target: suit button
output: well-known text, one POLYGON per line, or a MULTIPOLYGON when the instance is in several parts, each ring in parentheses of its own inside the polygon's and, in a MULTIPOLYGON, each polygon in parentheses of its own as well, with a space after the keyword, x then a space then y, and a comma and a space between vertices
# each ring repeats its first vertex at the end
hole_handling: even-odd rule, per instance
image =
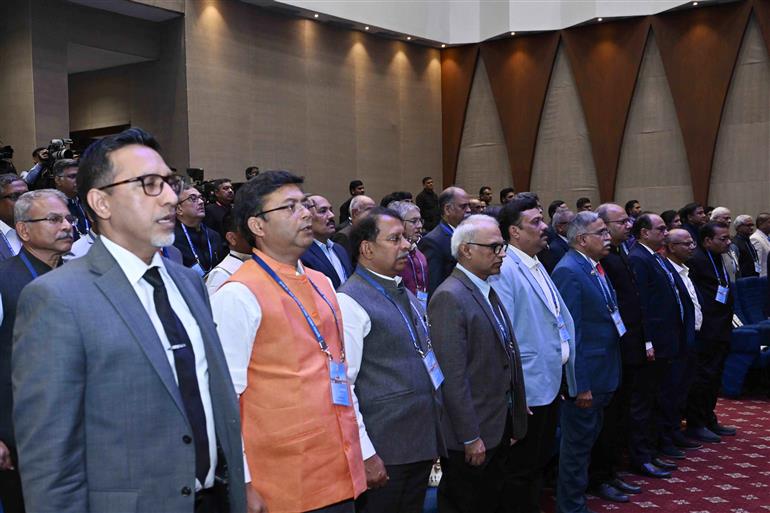
POLYGON ((189 444, 192 442, 192 438, 188 435, 184 435, 182 438, 182 440, 185 444, 189 444))
POLYGON ((186 486, 181 489, 181 494, 184 496, 190 496, 192 493, 192 491, 190 487, 189 487, 186 486))

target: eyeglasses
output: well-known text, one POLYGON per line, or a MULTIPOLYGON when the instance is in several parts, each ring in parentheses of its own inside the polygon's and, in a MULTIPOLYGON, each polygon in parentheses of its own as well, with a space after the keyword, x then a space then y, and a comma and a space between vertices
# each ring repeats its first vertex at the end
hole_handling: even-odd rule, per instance
POLYGON ((420 225, 424 224, 424 219, 420 218, 417 218, 413 219, 404 219, 404 222, 406 222, 416 225, 420 224, 420 225))
POLYGON ((672 242, 669 244, 674 245, 682 245, 690 247, 695 247, 698 245, 693 241, 682 241, 680 242, 672 242))
POLYGON ((324 215, 328 213, 332 212, 332 207, 326 207, 316 208, 315 204, 310 204, 313 205, 309 208, 315 208, 316 213, 320 215, 324 215))
POLYGON ((605 228, 595 232, 587 232, 582 235, 589 235, 598 236, 602 238, 608 237, 612 237, 608 229, 605 228))
POLYGON ((181 177, 173 174, 169 175, 152 174, 143 175, 133 178, 114 183, 98 188, 98 190, 105 190, 119 185, 137 182, 141 183, 144 194, 151 197, 155 197, 160 195, 163 189, 163 183, 167 184, 177 196, 181 191, 184 182, 181 177))
POLYGON ((304 209, 309 210, 314 208, 315 204, 310 201, 293 201, 288 204, 278 207, 266 210, 264 210, 254 214, 252 217, 259 217, 272 212, 283 210, 289 210, 291 215, 293 215, 300 211, 298 208, 298 206, 304 209))
POLYGON ((495 255, 501 255, 505 250, 506 244, 502 243, 494 243, 488 244, 471 242, 467 242, 466 244, 484 247, 491 249, 495 255))
POLYGON ((384 241, 394 245, 398 244, 403 240, 407 240, 403 234, 399 235, 393 235, 383 239, 384 241))
POLYGON ((179 201, 178 206, 187 201, 189 201, 193 203, 201 202, 203 201, 203 197, 202 195, 192 194, 183 200, 179 201))
POLYGON ((631 219, 627 217, 622 219, 611 221, 607 221, 610 223, 612 223, 620 225, 624 225, 630 223, 631 219))
POLYGON ((667 226, 663 225, 660 226, 652 228, 652 230, 656 230, 660 232, 664 232, 668 230, 667 226))
POLYGON ((54 225, 59 225, 65 220, 71 225, 76 225, 78 221, 78 218, 72 215, 51 214, 43 218, 31 219, 23 221, 22 222, 34 223, 37 222, 42 222, 46 221, 54 225))
POLYGON ((16 201, 24 194, 26 193, 26 191, 24 192, 17 192, 6 195, 0 196, 0 199, 8 199, 15 202, 16 201))

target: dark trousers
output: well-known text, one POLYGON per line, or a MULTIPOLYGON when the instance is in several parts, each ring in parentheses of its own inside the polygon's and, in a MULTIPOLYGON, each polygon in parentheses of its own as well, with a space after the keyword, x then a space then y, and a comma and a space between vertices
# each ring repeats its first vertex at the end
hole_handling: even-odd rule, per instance
POLYGON ((561 435, 559 469, 557 488, 557 513, 584 513, 586 509, 585 493, 588 486, 588 470, 593 446, 602 428, 604 410, 612 399, 613 393, 598 393, 593 395, 592 407, 586 408, 578 408, 574 399, 566 399, 561 406, 561 435))
POLYGON ((556 438, 560 399, 558 395, 551 404, 540 406, 531 407, 532 415, 528 417, 527 435, 521 440, 517 441, 510 449, 505 471, 505 480, 502 504, 500 510, 505 513, 537 513, 541 512, 540 499, 544 483, 544 470, 553 454, 556 438))
POLYGON ((657 435, 656 416, 656 406, 658 399, 661 380, 666 372, 667 365, 665 361, 656 360, 641 365, 624 367, 624 377, 628 372, 629 386, 629 399, 625 422, 625 426, 628 437, 629 458, 631 466, 638 467, 643 464, 650 463, 656 452, 657 435))
POLYGON ((726 357, 729 351, 729 341, 698 341, 696 351, 696 363, 695 376, 688 395, 686 413, 688 428, 706 427, 713 426, 717 421, 714 411, 716 404, 726 357))
POLYGON ((0 504, 4 513, 25 513, 20 476, 17 470, 5 470, 0 472, 0 504))
POLYGON ((399 465, 385 465, 389 480, 384 487, 368 490, 356 500, 356 512, 361 513, 422 513, 430 474, 433 464, 433 460, 399 465))
POLYGON ((621 445, 620 443, 622 419, 628 397, 627 391, 628 385, 624 380, 617 392, 612 397, 603 412, 603 419, 600 432, 592 448, 589 469, 589 487, 595 487, 614 478, 620 457, 619 453, 621 445))
POLYGON ((661 448, 675 446, 672 437, 673 433, 679 431, 681 426, 681 420, 684 416, 688 394, 694 379, 696 367, 696 356, 694 350, 687 350, 683 356, 671 360, 669 371, 662 383, 659 398, 662 413, 660 421, 659 442, 661 448))
POLYGON ((320 508, 305 512, 306 513, 355 513, 355 502, 352 499, 344 501, 320 508))

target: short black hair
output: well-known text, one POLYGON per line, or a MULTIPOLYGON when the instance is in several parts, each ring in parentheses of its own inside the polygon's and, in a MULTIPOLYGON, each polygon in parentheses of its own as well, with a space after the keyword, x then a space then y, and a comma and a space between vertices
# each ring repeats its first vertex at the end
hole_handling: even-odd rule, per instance
POLYGON ((632 227, 632 235, 639 240, 642 229, 651 229, 652 227, 651 213, 645 212, 638 217, 634 223, 632 227))
POLYGON ((232 210, 239 228, 250 244, 254 246, 254 238, 248 227, 248 220, 264 209, 264 198, 278 189, 286 185, 296 185, 301 186, 304 182, 304 178, 285 170, 269 170, 261 173, 242 185, 236 194, 232 210))
POLYGON ((631 211, 633 208, 635 204, 639 204, 639 200, 630 200, 628 201, 627 201, 624 208, 626 212, 627 215, 631 215, 631 211))
POLYGON ((491 187, 485 185, 485 186, 480 187, 479 192, 479 196, 481 196, 484 192, 485 190, 489 190, 490 194, 491 192, 491 187))
POLYGON ((424 186, 426 182, 433 179, 431 178, 433 177, 427 176, 422 178, 422 183, 424 186))
POLYGON ((554 214, 558 208, 562 205, 567 204, 562 200, 558 200, 558 199, 551 202, 547 210, 550 219, 553 219, 554 214))
POLYGON ((250 166, 245 169, 244 174, 247 180, 250 179, 249 175, 253 173, 254 173, 254 177, 255 176, 259 175, 261 169, 257 166, 250 166))
POLYGON ((499 194, 500 202, 503 203, 506 196, 510 193, 515 193, 515 189, 512 187, 508 187, 501 189, 499 194))
POLYGON ((14 173, 5 173, 0 175, 0 192, 6 187, 18 181, 24 182, 24 180, 18 175, 14 173))
POLYGON ((586 197, 582 197, 577 200, 576 205, 576 206, 578 210, 582 209, 585 205, 591 203, 591 202, 590 198, 586 197))
POLYGON ((706 238, 713 239, 716 234, 716 229, 720 228, 729 230, 730 229, 729 225, 720 221, 711 221, 706 223, 700 228, 698 233, 699 237, 699 242, 701 245, 706 238))
POLYGON ((53 165, 52 170, 53 176, 57 177, 62 175, 65 169, 73 167, 78 167, 78 160, 74 159, 61 159, 56 161, 53 165))
POLYGON ((34 149, 32 153, 32 157, 39 157, 39 152, 47 148, 44 145, 43 147, 39 147, 34 149))
POLYGON ((226 183, 232 183, 232 180, 228 178, 219 178, 211 181, 212 191, 217 192, 222 185, 226 183))
POLYGON ((538 202, 532 197, 520 197, 512 200, 503 206, 498 216, 501 234, 506 242, 509 242, 509 228, 513 226, 521 227, 522 212, 528 210, 538 208, 538 202))
POLYGON ((689 216, 693 214, 697 209, 702 207, 702 205, 696 202, 692 202, 694 203, 689 203, 681 208, 679 211, 680 218, 683 223, 687 222, 689 216))
POLYGON ((352 193, 354 189, 355 189, 360 186, 364 185, 362 181, 357 179, 355 180, 350 181, 349 186, 349 192, 352 193))
POLYGON ((411 200, 413 197, 411 193, 406 191, 395 191, 385 196, 381 199, 380 206, 382 207, 386 207, 394 201, 398 201, 411 200))
POLYGON ((352 259, 355 264, 360 256, 360 244, 364 241, 374 241, 379 234, 378 221, 381 217, 391 217, 403 222, 403 218, 395 210, 383 207, 375 207, 364 217, 352 226, 352 230, 350 236, 350 242, 352 253, 352 259))
POLYGON ((674 210, 666 210, 660 214, 660 216, 663 220, 667 227, 670 227, 671 224, 678 214, 678 212, 674 210))
POLYGON ((98 225, 98 217, 87 202, 87 194, 91 189, 109 185, 114 179, 115 171, 110 157, 111 153, 129 145, 138 145, 148 147, 159 153, 161 147, 152 135, 139 127, 132 127, 118 134, 105 137, 94 142, 88 146, 79 161, 77 180, 78 195, 82 205, 86 207, 86 212, 93 221, 98 225))

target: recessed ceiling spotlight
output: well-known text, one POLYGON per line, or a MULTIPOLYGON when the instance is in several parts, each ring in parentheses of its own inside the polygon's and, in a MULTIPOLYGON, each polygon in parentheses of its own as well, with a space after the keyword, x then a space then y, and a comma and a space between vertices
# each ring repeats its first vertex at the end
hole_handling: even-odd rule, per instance
POLYGON ((410 40, 413 38, 411 36, 406 36, 408 37, 405 39, 410 40))
POLYGON ((370 28, 369 26, 365 26, 364 29, 365 30, 367 31, 371 29, 370 28))
POLYGON ((315 13, 314 16, 314 18, 319 18, 319 14, 317 13, 315 13))
POLYGON ((598 22, 602 22, 603 20, 604 19, 600 17, 598 18, 597 19, 598 22))
POLYGON ((442 44, 441 47, 442 48, 446 48, 446 44, 442 44))
POLYGON ((514 36, 517 34, 515 33, 517 32, 514 31, 510 32, 511 37, 512 36, 514 36))
POLYGON ((698 6, 699 4, 700 3, 696 1, 691 4, 694 6, 698 6))

